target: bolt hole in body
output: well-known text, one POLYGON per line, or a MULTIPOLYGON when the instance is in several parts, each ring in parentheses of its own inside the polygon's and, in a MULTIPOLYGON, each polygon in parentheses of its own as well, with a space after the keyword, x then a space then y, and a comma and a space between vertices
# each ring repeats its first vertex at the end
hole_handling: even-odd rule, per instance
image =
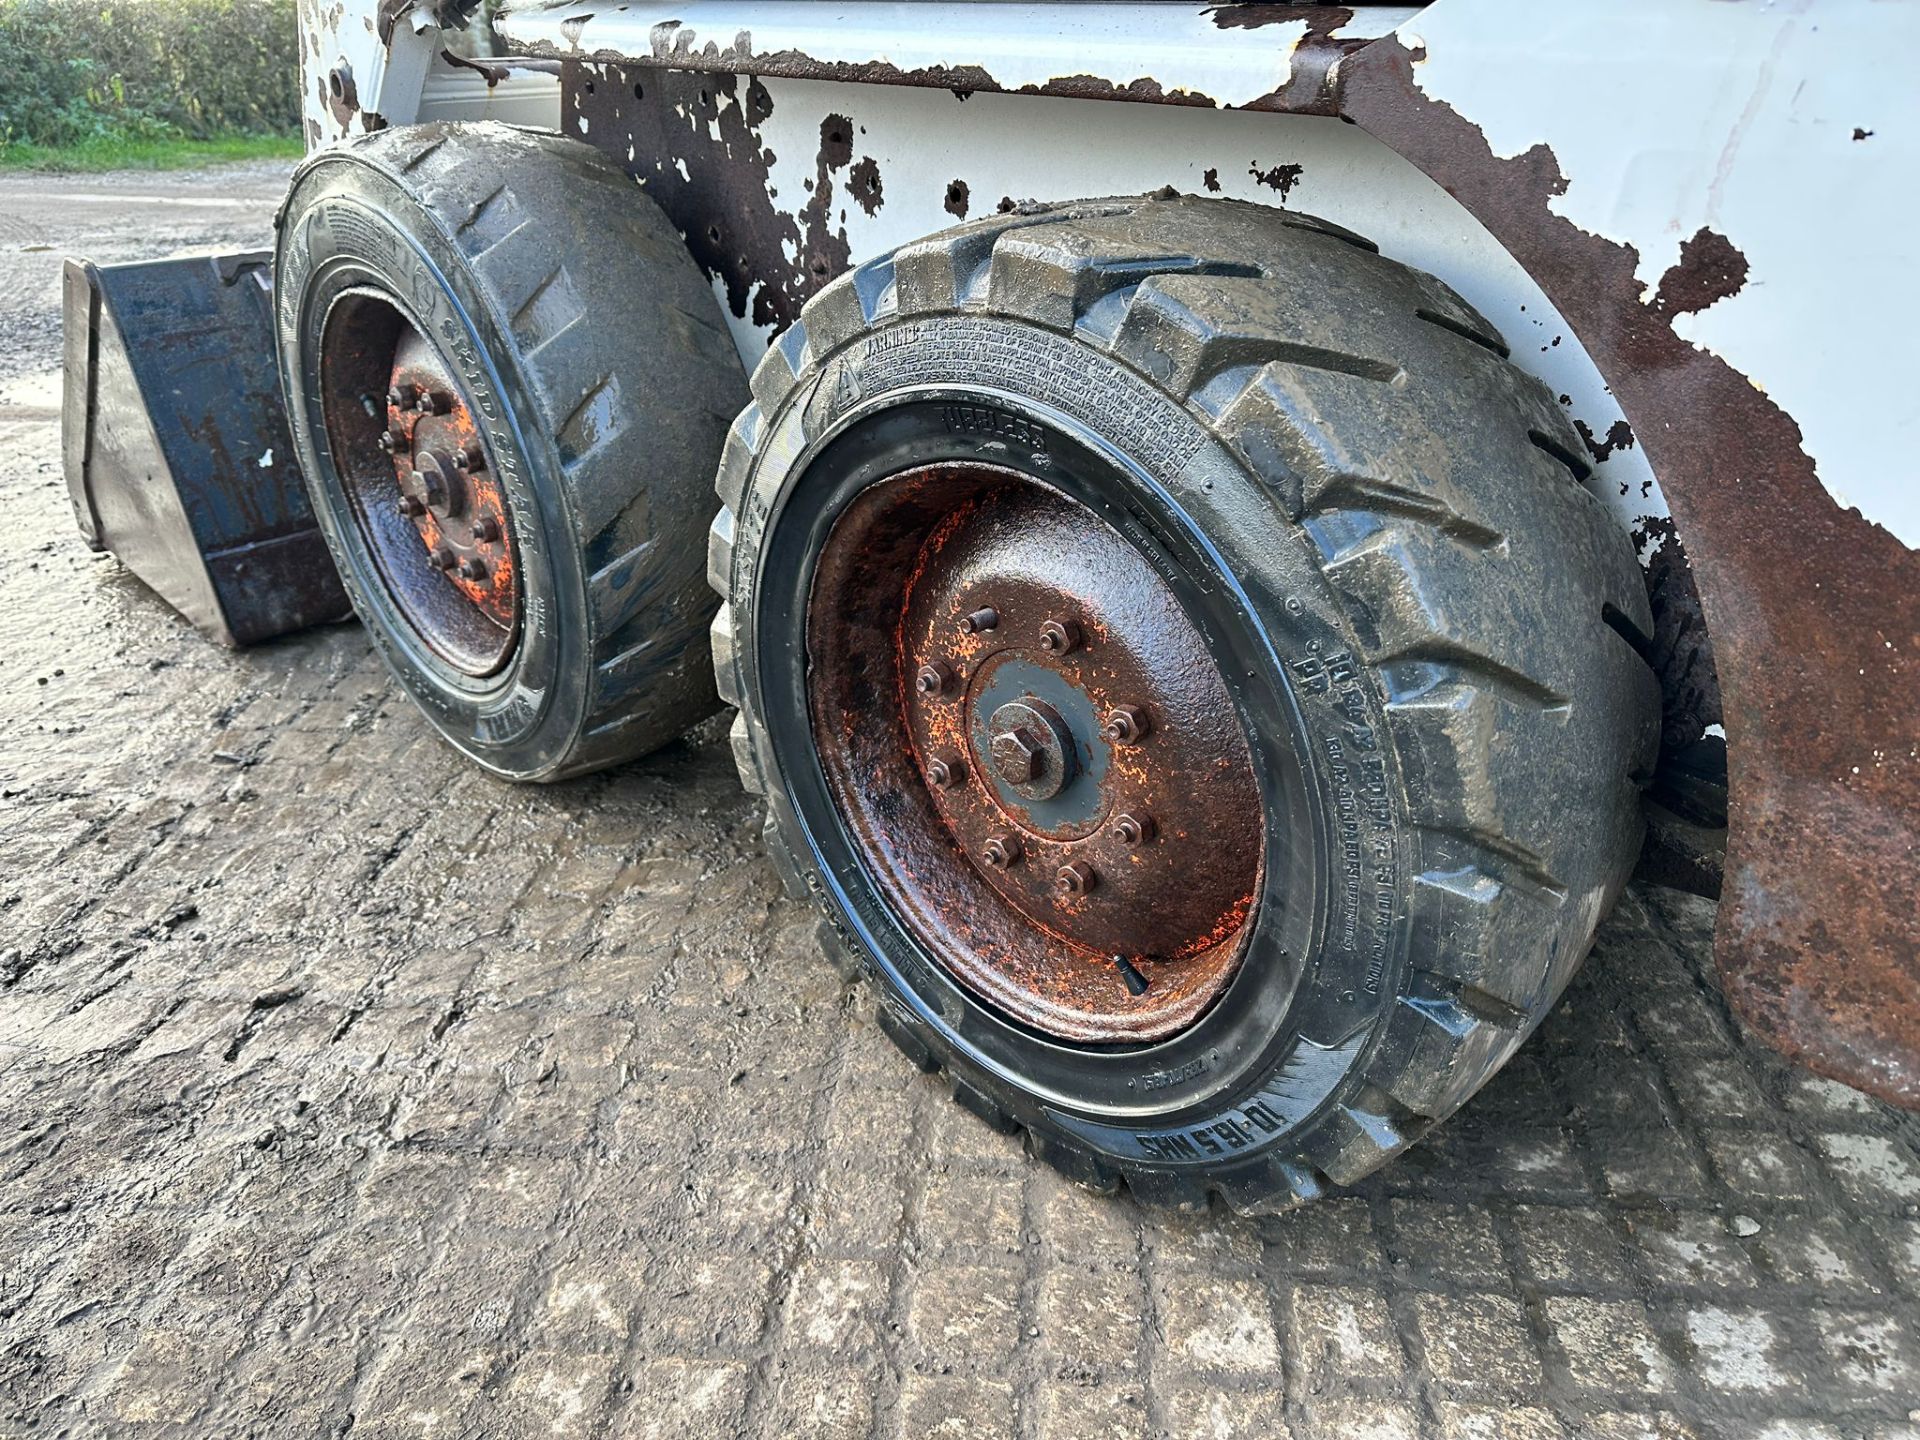
POLYGON ((402 617, 437 657, 463 674, 480 677, 496 673, 508 662, 519 634, 521 606, 511 520, 504 490, 489 468, 478 420, 452 367, 386 296, 370 289, 348 291, 329 311, 322 345, 321 378, 326 438, 361 537, 402 617))
POLYGON ((986 463, 922 465, 871 485, 837 519, 821 553, 807 613, 810 699, 816 742, 839 808, 876 864, 882 889, 947 968, 976 994, 1040 1034, 1070 1041, 1145 1043, 1191 1026, 1224 990, 1238 967, 1262 879, 1265 820, 1247 741, 1219 670, 1180 604, 1141 554, 1089 510, 1026 473, 986 463), (889 726, 889 751, 910 763, 877 776, 860 756, 874 725, 889 726))

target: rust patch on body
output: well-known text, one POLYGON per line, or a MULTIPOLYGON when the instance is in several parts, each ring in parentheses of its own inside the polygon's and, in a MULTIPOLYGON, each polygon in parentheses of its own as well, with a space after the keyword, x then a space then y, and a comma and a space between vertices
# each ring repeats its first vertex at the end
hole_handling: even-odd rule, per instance
POLYGON ((1636 443, 1631 425, 1624 418, 1613 423, 1604 438, 1598 438, 1584 420, 1575 418, 1573 424, 1587 450, 1597 463, 1604 463, 1616 450, 1632 449, 1636 443))
POLYGON ((853 166, 848 176, 848 192, 865 214, 871 217, 876 214, 883 204, 883 186, 877 162, 873 156, 867 156, 853 166))
POLYGON ((776 158, 759 131, 774 109, 766 87, 753 77, 570 62, 562 67, 563 130, 574 135, 585 118, 588 138, 643 184, 685 236, 688 250, 704 272, 724 289, 731 313, 778 333, 796 320, 807 298, 848 265, 849 246, 844 227, 834 223, 837 180, 851 165, 856 127, 851 117, 836 113, 823 118, 816 164, 806 201, 795 210, 780 207, 770 176, 776 158))
MULTIPOLYGON (((1257 183, 1277 192, 1283 203, 1301 179, 1304 167, 1296 163, 1276 164, 1263 171, 1256 162, 1249 165, 1249 174, 1257 183)), ((1217 181, 1210 188, 1219 189, 1217 181)))
POLYGON ((1704 227, 1682 244, 1679 259, 1662 277, 1653 305, 1656 312, 1667 317, 1703 311, 1722 299, 1730 298, 1744 288, 1749 269, 1747 260, 1724 235, 1704 227))
POLYGON ((1700 603, 1713 634, 1730 760, 1730 837, 1715 956, 1728 997, 1744 1019, 1809 1066, 1902 1105, 1920 1106, 1920 961, 1912 911, 1920 885, 1920 756, 1916 756, 1915 644, 1920 644, 1920 556, 1828 495, 1793 419, 1736 369, 1675 333, 1672 321, 1738 291, 1747 264, 1725 237, 1706 230, 1689 239, 1650 304, 1642 302, 1633 248, 1583 231, 1548 207, 1567 182, 1548 146, 1500 159, 1475 125, 1416 86, 1407 48, 1389 36, 1342 67, 1344 113, 1422 168, 1486 224, 1560 308, 1608 379, 1654 465, 1690 552, 1700 603))

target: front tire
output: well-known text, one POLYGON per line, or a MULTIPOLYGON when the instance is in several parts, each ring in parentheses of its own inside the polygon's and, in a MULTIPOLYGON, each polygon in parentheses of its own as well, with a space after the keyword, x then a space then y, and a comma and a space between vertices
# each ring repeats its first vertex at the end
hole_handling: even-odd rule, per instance
POLYGON ((768 842, 791 888, 820 902, 835 944, 881 988, 883 1027, 920 1067, 945 1071, 958 1099, 1081 1182, 1187 1207, 1218 1191, 1243 1212, 1283 1207, 1371 1171, 1459 1106, 1505 1062, 1566 986, 1640 845, 1639 788, 1657 745, 1658 688, 1632 643, 1651 623, 1635 557, 1580 480, 1579 442, 1549 394, 1512 364, 1495 330, 1448 288, 1313 218, 1232 202, 1161 198, 1076 203, 964 225, 865 264, 819 294, 759 367, 719 471, 710 578, 728 601, 714 621, 715 661, 744 784, 769 799, 768 842), (1007 853, 1060 879, 1056 897, 1015 874, 1007 853))
POLYGON ((704 487, 747 383, 712 293, 660 209, 597 151, 558 136, 485 122, 391 129, 313 156, 297 173, 281 217, 276 264, 279 358, 300 463, 347 592, 389 670, 451 743, 496 775, 549 782, 652 751, 717 708, 703 634, 713 610, 698 561, 711 503, 704 487))

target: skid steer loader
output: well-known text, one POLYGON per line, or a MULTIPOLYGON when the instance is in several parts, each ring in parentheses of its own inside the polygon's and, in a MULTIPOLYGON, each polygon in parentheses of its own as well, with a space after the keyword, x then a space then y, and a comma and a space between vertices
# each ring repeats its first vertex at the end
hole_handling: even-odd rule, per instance
POLYGON ((1920 1102, 1915 834, 1920 833, 1920 425, 1904 363, 1920 318, 1904 204, 1920 144, 1920 92, 1876 57, 1920 49, 1920 9, 1850 0, 1814 6, 1441 0, 1424 5, 508 3, 493 18, 500 58, 457 60, 445 39, 474 19, 472 0, 308 0, 301 15, 309 151, 278 215, 275 253, 140 275, 76 265, 70 279, 68 472, 83 526, 206 628, 237 644, 351 611, 447 742, 506 780, 552 781, 645 753, 725 705, 742 784, 766 798, 766 846, 792 892, 818 905, 827 955, 877 988, 885 1031, 965 1106, 1077 1180, 1175 1206, 1285 1207, 1368 1173, 1457 1108, 1511 1056, 1561 993, 1630 874, 1722 895, 1715 952, 1727 995, 1749 1024, 1810 1065, 1904 1105, 1920 1102), (252 379, 246 403, 181 384, 190 339, 252 379))

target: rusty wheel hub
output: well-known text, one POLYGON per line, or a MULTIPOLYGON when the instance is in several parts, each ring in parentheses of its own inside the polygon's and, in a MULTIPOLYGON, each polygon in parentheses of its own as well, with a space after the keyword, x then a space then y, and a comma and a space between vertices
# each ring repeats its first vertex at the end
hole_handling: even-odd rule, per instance
POLYGON ((519 604, 505 499, 488 468, 477 425, 457 383, 439 355, 423 338, 408 330, 396 350, 392 384, 387 395, 388 428, 385 446, 393 456, 399 512, 410 520, 431 565, 447 575, 456 589, 503 631, 511 631, 519 604))
POLYGON ((1106 1041, 1161 1039, 1196 1020, 1234 974, 1263 864, 1261 797, 1244 735, 1222 677, 1194 626, 1143 556, 1085 508, 1017 472, 975 464, 911 470, 865 492, 835 527, 820 560, 808 623, 815 731, 842 809, 886 867, 885 886, 958 979, 1026 1024, 1063 1038, 1106 1041), (833 748, 866 700, 865 723, 893 725, 913 793, 890 799, 856 776, 860 747, 833 748), (873 665, 886 658, 841 618, 890 615, 896 686, 874 685, 873 665))
POLYGON ((393 602, 430 649, 460 672, 477 677, 493 674, 505 664, 519 633, 520 597, 510 510, 464 387, 440 353, 392 308, 378 297, 355 295, 328 324, 324 362, 329 442, 365 540, 393 602))

